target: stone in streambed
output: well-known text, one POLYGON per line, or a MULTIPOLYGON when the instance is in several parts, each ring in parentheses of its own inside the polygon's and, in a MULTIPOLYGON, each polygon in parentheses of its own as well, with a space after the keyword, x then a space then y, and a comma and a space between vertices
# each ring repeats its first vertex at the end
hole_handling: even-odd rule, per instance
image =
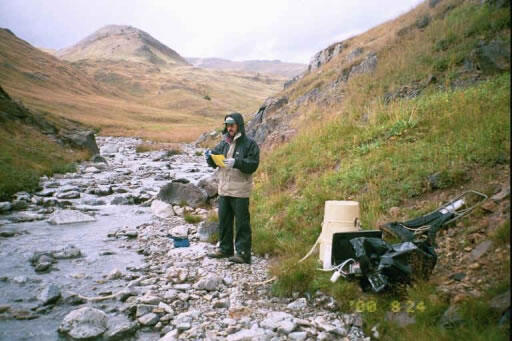
POLYGON ((68 209, 61 209, 56 211, 52 214, 48 220, 48 223, 55 225, 67 224, 78 223, 91 222, 97 220, 93 217, 79 211, 68 209))
POLYGON ((65 316, 59 327, 58 331, 69 336, 73 339, 82 340, 96 338, 103 334, 107 329, 108 317, 103 311, 90 307, 84 307, 73 311, 72 311, 65 316))
POLYGON ((175 215, 172 205, 169 204, 160 200, 153 200, 152 205, 151 203, 151 208, 153 215, 157 216, 157 217, 165 219, 175 215))
POLYGON ((188 205, 196 208, 205 203, 207 198, 207 195, 205 191, 191 183, 183 184, 183 183, 174 182, 174 181, 170 183, 163 186, 158 193, 157 198, 162 201, 175 205, 179 205, 185 202, 188 205))
POLYGON ((37 297, 40 302, 44 305, 48 305, 54 303, 61 297, 61 293, 60 288, 56 285, 52 283, 43 288, 43 289, 37 297))

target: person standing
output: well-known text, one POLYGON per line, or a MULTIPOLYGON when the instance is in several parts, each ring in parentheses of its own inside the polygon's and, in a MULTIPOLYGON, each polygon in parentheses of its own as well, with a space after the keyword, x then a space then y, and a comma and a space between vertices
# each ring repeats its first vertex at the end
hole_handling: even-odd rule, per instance
POLYGON ((223 140, 212 150, 206 150, 205 155, 208 166, 218 168, 211 156, 213 154, 225 156, 224 167, 220 167, 218 174, 218 189, 219 199, 218 204, 219 226, 219 235, 220 245, 216 252, 207 255, 211 258, 229 258, 230 262, 251 264, 251 232, 249 208, 249 200, 253 183, 253 173, 257 170, 259 163, 259 148, 256 142, 245 134, 243 116, 239 113, 232 113, 225 116, 224 123, 223 140), (233 245, 233 231, 234 219, 236 227, 236 237, 233 245))

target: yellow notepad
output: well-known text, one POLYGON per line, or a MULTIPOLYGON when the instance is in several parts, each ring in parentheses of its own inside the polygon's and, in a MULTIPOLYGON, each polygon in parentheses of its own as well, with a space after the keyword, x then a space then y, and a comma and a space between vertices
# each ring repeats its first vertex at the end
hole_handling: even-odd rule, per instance
POLYGON ((224 155, 220 154, 221 155, 211 154, 211 156, 216 165, 220 167, 225 167, 224 161, 225 159, 224 155))

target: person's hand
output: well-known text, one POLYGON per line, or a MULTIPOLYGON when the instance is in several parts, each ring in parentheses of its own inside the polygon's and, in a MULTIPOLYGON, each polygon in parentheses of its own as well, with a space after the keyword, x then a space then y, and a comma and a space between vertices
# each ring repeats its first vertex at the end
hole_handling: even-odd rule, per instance
POLYGON ((233 168, 233 167, 235 163, 235 159, 233 158, 229 158, 224 160, 224 165, 225 163, 226 168, 233 168))
POLYGON ((209 160, 211 154, 211 150, 209 149, 207 149, 204 154, 206 161, 208 161, 208 158, 209 160))

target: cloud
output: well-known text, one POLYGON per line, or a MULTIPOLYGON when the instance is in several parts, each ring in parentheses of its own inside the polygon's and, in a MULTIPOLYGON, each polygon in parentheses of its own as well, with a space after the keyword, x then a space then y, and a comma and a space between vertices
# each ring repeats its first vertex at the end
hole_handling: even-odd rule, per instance
POLYGON ((105 1, 99 0, 1 0, 0 5, 0 26, 9 28, 16 34, 36 46, 59 49, 70 46, 106 24, 127 24, 143 29, 184 56, 207 57, 219 57, 237 60, 256 59, 279 59, 287 61, 307 62, 314 53, 334 42, 364 31, 409 10, 422 1, 416 0, 359 1, 355 0, 266 0, 252 1, 218 0, 214 1, 204 0, 173 1, 111 0, 105 1))

